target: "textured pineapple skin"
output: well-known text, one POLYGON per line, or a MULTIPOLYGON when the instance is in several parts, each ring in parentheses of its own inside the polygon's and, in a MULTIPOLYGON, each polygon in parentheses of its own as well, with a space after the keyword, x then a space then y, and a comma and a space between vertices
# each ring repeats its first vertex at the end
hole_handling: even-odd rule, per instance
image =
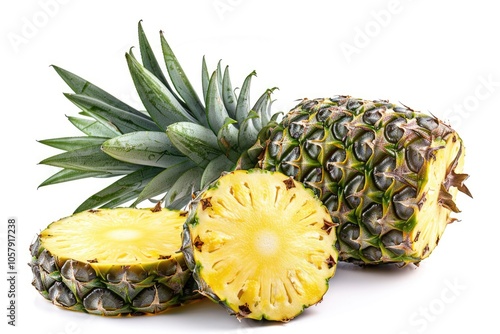
POLYGON ((397 263, 406 264, 419 262, 429 256, 439 241, 446 225, 455 220, 449 216, 452 211, 459 212, 454 202, 458 188, 463 192, 470 195, 462 180, 467 179, 467 174, 460 174, 463 164, 464 150, 461 139, 451 127, 434 117, 383 101, 370 101, 343 96, 337 96, 332 98, 303 100, 287 114, 281 123, 260 134, 259 142, 249 150, 250 158, 257 156, 259 167, 268 170, 276 170, 291 176, 313 189, 329 210, 335 223, 339 223, 337 247, 340 251, 339 260, 364 264, 397 263))
POLYGON ((112 264, 96 263, 92 260, 82 261, 53 254, 44 247, 42 238, 38 235, 34 242, 29 246, 32 258, 29 264, 31 268, 33 276, 32 284, 41 295, 55 305, 64 309, 104 316, 151 315, 163 312, 173 307, 201 298, 196 290, 197 286, 184 260, 183 256, 179 253, 144 264, 137 263, 129 264, 112 264))

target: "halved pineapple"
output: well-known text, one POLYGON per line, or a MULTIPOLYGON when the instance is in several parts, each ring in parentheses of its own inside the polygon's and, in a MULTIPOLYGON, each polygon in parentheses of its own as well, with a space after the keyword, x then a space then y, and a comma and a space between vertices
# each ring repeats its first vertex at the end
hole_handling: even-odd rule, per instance
POLYGON ((288 321, 301 313, 304 309, 321 301, 328 288, 329 279, 335 274, 338 252, 335 246, 336 238, 335 227, 327 210, 313 192, 284 174, 260 170, 239 170, 224 175, 199 195, 194 202, 183 232, 183 251, 188 265, 193 271, 201 293, 225 306, 230 313, 242 318, 288 321))
POLYGON ((155 314, 199 296, 195 291, 196 285, 187 267, 182 254, 178 252, 181 247, 181 236, 182 226, 187 216, 186 212, 158 208, 150 209, 116 208, 84 211, 54 222, 40 233, 30 248, 33 257, 30 264, 33 274, 33 284, 40 293, 54 304, 67 309, 109 316, 128 314, 155 314))

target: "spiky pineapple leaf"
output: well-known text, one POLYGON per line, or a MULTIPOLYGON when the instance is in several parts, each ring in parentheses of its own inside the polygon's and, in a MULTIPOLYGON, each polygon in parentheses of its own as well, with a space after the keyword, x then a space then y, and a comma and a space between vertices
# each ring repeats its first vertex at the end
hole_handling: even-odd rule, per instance
POLYGON ((163 171, 163 168, 148 167, 144 167, 119 179, 110 185, 98 192, 94 194, 82 203, 74 212, 78 212, 99 207, 111 207, 120 205, 135 198, 146 186, 153 178, 163 171))
POLYGON ((137 197, 136 201, 131 205, 135 206, 145 200, 153 198, 156 196, 167 193, 172 186, 177 180, 180 174, 189 169, 195 167, 195 164, 189 160, 185 160, 185 161, 175 165, 169 167, 164 169, 150 181, 137 197))
POLYGON ((217 135, 217 138, 220 150, 231 160, 236 161, 239 157, 240 153, 238 147, 238 130, 235 125, 238 122, 228 117, 219 131, 217 135))
POLYGON ((229 66, 226 66, 223 77, 222 82, 222 97, 224 105, 228 113, 229 117, 236 119, 236 108, 237 98, 232 86, 229 71, 229 66))
POLYGON ((115 159, 101 151, 100 145, 96 145, 66 152, 52 156, 41 161, 40 164, 49 165, 62 168, 73 169, 92 172, 107 172, 113 174, 124 174, 132 172, 140 168, 140 166, 120 161, 115 159))
POLYGON ((103 152, 111 156, 116 159, 126 162, 142 165, 166 168, 187 159, 171 142, 165 132, 140 131, 126 134, 110 139, 103 143, 101 148, 103 152))
POLYGON ((254 124, 255 127, 259 128, 263 127, 268 124, 270 120, 272 115, 268 114, 270 113, 271 95, 276 88, 276 87, 268 89, 262 94, 253 106, 252 110, 256 112, 258 116, 257 118, 253 118, 254 124))
POLYGON ((220 177, 223 172, 228 172, 233 170, 236 164, 230 160, 223 154, 211 161, 206 167, 201 179, 201 187, 202 189, 210 183, 220 177))
POLYGON ((68 120, 78 129, 85 134, 89 136, 104 137, 112 138, 113 137, 121 134, 116 128, 108 124, 103 124, 102 122, 95 120, 83 118, 78 117, 68 116, 68 120))
POLYGON ((255 111, 251 110, 248 114, 248 118, 244 119, 240 126, 238 141, 238 145, 241 150, 246 150, 251 147, 254 143, 259 133, 259 129, 255 127, 253 119, 260 117, 255 111))
POLYGON ((221 153, 218 145, 217 138, 213 132, 209 129, 197 124, 185 122, 171 124, 167 129, 167 134, 171 141, 180 151, 197 165, 204 168, 211 160, 217 157, 221 153))
POLYGON ((240 128, 244 120, 248 117, 248 113, 250 109, 250 89, 251 81, 252 77, 256 75, 255 71, 251 72, 245 79, 238 97, 236 108, 236 120, 240 126, 240 128))
POLYGON ((208 120, 209 127, 211 128, 214 133, 218 133, 224 124, 225 121, 229 116, 221 97, 221 93, 219 89, 219 83, 218 72, 214 71, 211 77, 209 84, 206 101, 206 116, 208 120))
POLYGON ((196 166, 182 173, 175 182, 170 188, 165 197, 165 207, 172 209, 180 209, 183 207, 177 207, 180 205, 184 205, 188 203, 191 198, 192 200, 192 195, 195 191, 199 189, 203 172, 202 168, 196 166), (182 199, 186 199, 183 202, 182 199))
POLYGON ((160 32, 161 44, 166 66, 168 72, 173 85, 180 96, 183 99, 192 115, 202 124, 206 125, 205 109, 196 92, 190 82, 176 57, 165 38, 163 32, 160 32))
POLYGON ((136 131, 158 131, 158 128, 154 122, 150 119, 138 116, 125 110, 119 109, 94 98, 78 94, 64 94, 69 100, 90 115, 96 115, 112 124, 122 133, 126 133, 136 131))
POLYGON ((187 110, 180 104, 170 90, 154 75, 143 66, 128 52, 126 55, 127 64, 137 91, 143 104, 153 120, 161 130, 165 130, 167 126, 174 123, 183 121, 197 123, 197 120, 191 116, 187 110))
POLYGON ((52 65, 57 73, 76 94, 85 95, 94 98, 119 109, 125 110, 134 114, 141 117, 147 117, 147 116, 110 94, 88 81, 58 66, 52 65))
POLYGON ((204 100, 206 101, 209 83, 210 77, 207 66, 205 58, 205 56, 203 56, 202 61, 202 71, 201 75, 202 81, 202 87, 204 100))
POLYGON ((169 84, 160 67, 158 62, 145 33, 142 26, 142 21, 139 21, 138 26, 138 31, 139 43, 141 58, 144 67, 157 77, 171 92, 172 90, 169 84))
POLYGON ((40 187, 71 181, 77 180, 85 178, 96 177, 105 177, 117 175, 104 172, 99 172, 85 171, 69 169, 62 169, 57 172, 42 182, 39 186, 40 187))
POLYGON ((76 137, 65 137, 49 139, 39 140, 39 142, 45 145, 66 151, 69 151, 86 147, 100 145, 105 142, 108 138, 101 137, 85 136, 80 136, 76 137))

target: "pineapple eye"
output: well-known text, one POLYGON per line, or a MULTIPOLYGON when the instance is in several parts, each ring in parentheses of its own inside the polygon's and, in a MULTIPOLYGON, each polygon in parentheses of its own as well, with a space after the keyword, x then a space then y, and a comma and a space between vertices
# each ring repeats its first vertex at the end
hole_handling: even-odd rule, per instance
POLYGON ((418 125, 422 127, 431 131, 437 128, 439 125, 438 121, 434 118, 430 117, 418 117, 417 120, 418 125))
POLYGON ((396 255, 403 255, 405 252, 405 250, 400 248, 396 248, 396 247, 401 245, 404 241, 403 234, 401 231, 397 230, 391 230, 391 231, 383 235, 381 239, 383 245, 396 255))
POLYGON ((333 111, 331 107, 322 107, 318 112, 316 116, 316 117, 319 122, 323 122, 327 120, 331 115, 333 111))
POLYGON ((277 131, 273 136, 270 141, 268 148, 269 148, 269 153, 272 158, 276 158, 280 152, 282 146, 281 142, 283 137, 283 132, 281 131, 277 131))
POLYGON ((168 302, 173 296, 174 292, 167 287, 161 284, 157 284, 141 291, 134 299, 132 303, 133 306, 139 308, 144 308, 148 307, 154 308, 158 306, 162 303, 168 302))
POLYGON ((83 299, 83 304, 86 309, 90 312, 94 311, 95 312, 101 314, 103 310, 111 315, 113 311, 117 311, 124 306, 124 302, 110 291, 103 289, 99 288, 95 289, 90 293, 83 299))
POLYGON ((381 204, 376 203, 372 203, 369 207, 364 210, 361 216, 361 219, 363 223, 368 229, 372 234, 379 235, 381 232, 381 225, 379 222, 383 215, 383 209, 381 204))
POLYGON ((409 199, 416 198, 416 189, 409 187, 407 187, 402 190, 393 196, 393 204, 395 212, 398 217, 403 220, 407 220, 414 214, 414 209, 407 204, 402 203, 409 199))
POLYGON ((326 169, 328 170, 329 174, 334 182, 339 182, 343 176, 343 169, 337 166, 336 167, 336 163, 343 162, 346 158, 346 154, 345 150, 339 149, 338 149, 334 151, 334 152, 328 160, 326 169))
POLYGON ((387 172, 393 171, 396 166, 396 161, 394 157, 388 156, 378 164, 374 168, 373 175, 374 183, 380 190, 385 191, 390 187, 394 179, 383 174, 387 172))
POLYGON ((313 133, 309 135, 307 140, 306 141, 304 146, 305 152, 308 152, 309 156, 313 159, 317 159, 322 149, 322 148, 317 142, 317 141, 321 141, 324 137, 324 130, 317 130, 313 132, 313 133))
POLYGON ((425 161, 424 157, 421 153, 422 149, 428 148, 430 145, 429 141, 422 139, 418 139, 409 144, 406 150, 406 159, 409 169, 414 172, 418 173, 422 167, 425 161))
POLYGON ((350 247, 356 250, 359 250, 360 246, 360 245, 357 239, 359 238, 360 233, 359 226, 356 225, 351 223, 347 223, 342 227, 339 235, 340 239, 350 247))
POLYGON ((344 140, 347 135, 348 131, 348 129, 346 125, 352 121, 352 117, 348 117, 346 116, 334 123, 332 129, 334 135, 336 139, 340 140, 344 140))
POLYGON ((357 159, 363 162, 367 162, 372 155, 373 151, 370 145, 373 141, 375 138, 374 132, 369 131, 367 132, 366 132, 357 139, 354 143, 354 153, 357 159))
POLYGON ((290 122, 289 131, 291 137, 297 139, 304 133, 305 129, 305 122, 308 118, 308 115, 299 115, 291 120, 290 122))
POLYGON ((359 205, 361 201, 360 197, 356 194, 363 189, 365 181, 365 177, 363 175, 359 174, 358 174, 346 184, 345 189, 344 196, 347 203, 351 209, 356 209, 359 205))
POLYGON ((378 122, 385 110, 385 108, 374 108, 376 109, 367 110, 364 112, 363 117, 363 121, 368 124, 373 125, 374 125, 378 122))
POLYGON ((385 128, 384 134, 387 140, 392 143, 396 143, 402 138, 404 134, 404 130, 400 128, 400 124, 404 123, 406 121, 402 118, 397 118, 387 124, 385 128))
POLYGON ((371 261, 375 262, 380 260, 382 255, 381 250, 373 246, 370 246, 362 250, 362 255, 370 261, 371 261))
POLYGON ((325 205, 329 212, 333 212, 338 210, 338 196, 332 193, 328 198, 324 199, 323 200, 324 205, 325 205))
POLYGON ((73 260, 70 260, 65 262, 65 263, 61 269, 61 274, 64 278, 72 281, 76 280, 82 282, 88 282, 96 278, 96 272, 89 264, 73 260))
POLYGON ((49 252, 45 249, 44 249, 38 258, 38 261, 41 266, 47 273, 50 273, 58 270, 55 264, 55 258, 51 256, 49 252))
POLYGON ((109 281, 115 283, 120 282, 124 279, 133 283, 137 283, 142 281, 147 278, 147 272, 143 270, 138 267, 122 266, 114 266, 108 273, 106 277, 109 281))
POLYGON ((357 99, 349 99, 349 101, 347 103, 346 108, 351 111, 352 111, 356 114, 357 114, 359 109, 363 104, 357 99))
POLYGON ((56 282, 49 290, 49 298, 59 304, 65 307, 70 307, 76 304, 76 300, 74 295, 73 294, 67 286, 61 282, 56 282))

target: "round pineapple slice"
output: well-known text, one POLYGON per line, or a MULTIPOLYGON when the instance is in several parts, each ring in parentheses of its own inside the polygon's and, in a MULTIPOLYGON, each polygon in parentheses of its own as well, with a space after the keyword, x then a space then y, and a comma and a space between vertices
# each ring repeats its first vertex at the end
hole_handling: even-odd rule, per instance
POLYGON ((195 292, 196 285, 187 267, 182 254, 178 252, 181 247, 181 231, 188 212, 156 208, 151 209, 116 208, 84 211, 54 222, 41 232, 30 247, 32 258, 30 265, 33 273, 33 285, 43 296, 54 304, 66 309, 108 316, 148 314, 155 314, 201 296, 195 292))
POLYGON ((321 301, 328 288, 329 279, 335 274, 338 252, 335 246, 336 238, 335 227, 327 210, 313 192, 284 174, 260 170, 239 170, 224 175, 204 191, 195 199, 183 232, 183 251, 189 267, 194 271, 193 275, 199 286, 200 293, 225 306, 230 313, 240 318, 263 319, 279 321, 288 321, 301 313, 304 309, 321 301))

